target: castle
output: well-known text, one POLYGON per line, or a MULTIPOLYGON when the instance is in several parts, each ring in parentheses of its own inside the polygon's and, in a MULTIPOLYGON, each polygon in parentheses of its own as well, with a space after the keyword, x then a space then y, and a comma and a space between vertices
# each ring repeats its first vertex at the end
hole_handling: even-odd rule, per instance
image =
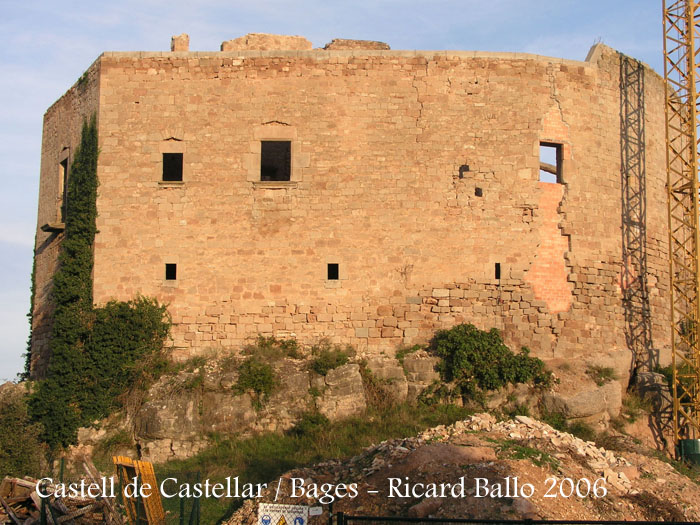
POLYGON ((36 256, 31 367, 35 378, 45 373, 52 312, 50 293, 63 233, 64 188, 83 121, 96 114, 99 137, 97 220, 93 283, 95 303, 151 295, 168 304, 173 323, 172 344, 175 359, 195 355, 211 348, 234 349, 259 334, 311 342, 323 337, 354 345, 362 353, 393 353, 398 345, 425 342, 435 330, 464 322, 501 329, 509 344, 530 346, 536 356, 573 358, 602 350, 664 351, 670 345, 667 255, 663 81, 656 73, 601 44, 595 45, 584 62, 524 54, 444 51, 394 51, 379 42, 337 40, 318 50, 305 38, 254 34, 224 43, 220 52, 191 52, 187 35, 174 36, 170 52, 104 52, 44 116, 36 256), (624 112, 632 100, 637 121, 624 112))

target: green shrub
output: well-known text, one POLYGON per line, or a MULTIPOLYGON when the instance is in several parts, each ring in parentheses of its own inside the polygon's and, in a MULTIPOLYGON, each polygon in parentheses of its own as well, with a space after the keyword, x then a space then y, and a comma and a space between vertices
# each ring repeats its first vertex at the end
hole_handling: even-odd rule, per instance
POLYGON ((557 413, 543 412, 540 417, 540 420, 546 423, 556 430, 569 433, 585 441, 593 441, 597 438, 597 434, 593 427, 586 423, 581 421, 569 423, 563 414, 557 413))
POLYGON ((585 441, 594 441, 597 434, 593 427, 587 423, 579 421, 578 422, 574 422, 569 425, 566 431, 571 434, 585 441))
POLYGON ((414 345, 412 346, 402 346, 397 349, 395 356, 397 360, 398 360, 402 367, 404 366, 404 360, 407 355, 414 353, 423 348, 421 345, 414 345))
POLYGON ((42 460, 47 452, 46 447, 41 444, 39 438, 41 426, 31 422, 28 413, 26 396, 19 394, 8 394, 0 400, 0 450, 0 480, 6 476, 23 477, 27 475, 38 478, 42 469, 42 460))
POLYGON ((318 344, 312 347, 312 353, 315 357, 310 364, 310 369, 322 376, 324 376, 331 370, 339 367, 348 363, 350 357, 354 355, 354 349, 349 345, 343 348, 338 345, 333 345, 325 339, 318 344))
POLYGON ((244 349, 243 353, 250 356, 255 356, 265 360, 274 360, 287 357, 294 359, 301 359, 303 356, 300 351, 298 343, 295 339, 278 339, 273 336, 266 337, 259 334, 254 344, 247 345, 244 349))
POLYGON ((262 361, 256 357, 250 357, 239 367, 239 375, 237 383, 234 387, 234 391, 240 394, 247 392, 252 394, 253 402, 256 409, 260 409, 269 396, 279 386, 279 380, 274 370, 271 365, 262 361))
POLYGON ((586 371, 586 373, 598 386, 602 386, 611 381, 618 379, 614 369, 610 367, 605 367, 597 365, 589 365, 586 371))
POLYGON ((287 432, 291 435, 296 436, 311 436, 320 430, 328 427, 330 423, 329 419, 321 413, 313 411, 303 413, 299 421, 287 432))
POLYGON ((159 304, 154 300, 141 297, 135 300, 126 302, 114 301, 85 313, 88 329, 74 345, 60 347, 61 351, 52 355, 47 378, 39 383, 36 391, 30 399, 30 410, 34 419, 43 425, 42 439, 54 448, 75 443, 78 427, 91 425, 93 421, 103 418, 122 405, 128 392, 137 388, 143 390, 167 369, 167 361, 163 347, 170 325, 165 306, 159 304))
POLYGON ((360 373, 363 385, 363 389, 366 395, 368 406, 375 409, 381 409, 390 406, 395 400, 389 395, 384 387, 388 381, 379 379, 367 366, 367 362, 364 360, 360 362, 360 373))
POLYGON ((547 424, 553 428, 560 431, 567 431, 568 427, 567 421, 565 417, 562 413, 554 412, 547 412, 545 411, 541 413, 540 420, 547 424))
POLYGON ((479 396, 481 392, 501 388, 507 384, 532 382, 538 385, 547 386, 551 385, 551 373, 545 369, 544 363, 540 360, 529 356, 529 350, 523 346, 519 354, 514 354, 503 342, 497 329, 492 329, 488 332, 480 330, 470 324, 462 324, 447 330, 441 330, 436 333, 431 343, 431 350, 441 359, 438 368, 442 378, 448 382, 454 381, 456 385, 455 390, 457 394, 470 397, 479 396))

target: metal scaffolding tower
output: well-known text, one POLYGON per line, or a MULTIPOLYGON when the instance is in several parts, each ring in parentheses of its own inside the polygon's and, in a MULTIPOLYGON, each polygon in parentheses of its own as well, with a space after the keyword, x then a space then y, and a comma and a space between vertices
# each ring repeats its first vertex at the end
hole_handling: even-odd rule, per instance
POLYGON ((700 285, 698 217, 698 105, 698 84, 700 76, 696 44, 700 35, 700 4, 695 0, 663 0, 665 102, 666 122, 668 213, 669 217, 669 242, 672 340, 673 360, 674 436, 677 444, 700 438, 700 285))

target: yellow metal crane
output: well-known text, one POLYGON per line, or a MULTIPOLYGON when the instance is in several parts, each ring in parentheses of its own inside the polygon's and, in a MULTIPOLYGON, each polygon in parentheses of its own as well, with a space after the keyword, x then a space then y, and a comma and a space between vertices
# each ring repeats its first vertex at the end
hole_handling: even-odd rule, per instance
POLYGON ((663 0, 665 104, 666 120, 667 169, 672 349, 673 353, 673 391, 674 435, 678 453, 684 458, 700 462, 700 259, 698 171, 698 135, 700 66, 697 43, 700 39, 700 3, 695 0, 663 0))

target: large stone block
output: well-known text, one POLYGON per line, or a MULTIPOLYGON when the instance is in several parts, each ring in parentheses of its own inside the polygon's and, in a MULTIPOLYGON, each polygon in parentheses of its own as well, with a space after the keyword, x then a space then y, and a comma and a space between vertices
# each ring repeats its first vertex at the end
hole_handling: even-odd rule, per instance
POLYGON ((369 370, 379 382, 380 387, 393 399, 397 401, 402 402, 406 400, 408 392, 408 382, 402 367, 396 359, 383 356, 380 356, 368 359, 367 366, 369 370))
POLYGON ((366 409, 366 402, 359 364, 347 364, 327 372, 324 382, 325 388, 317 402, 317 407, 321 413, 330 419, 335 420, 359 414, 366 409))

